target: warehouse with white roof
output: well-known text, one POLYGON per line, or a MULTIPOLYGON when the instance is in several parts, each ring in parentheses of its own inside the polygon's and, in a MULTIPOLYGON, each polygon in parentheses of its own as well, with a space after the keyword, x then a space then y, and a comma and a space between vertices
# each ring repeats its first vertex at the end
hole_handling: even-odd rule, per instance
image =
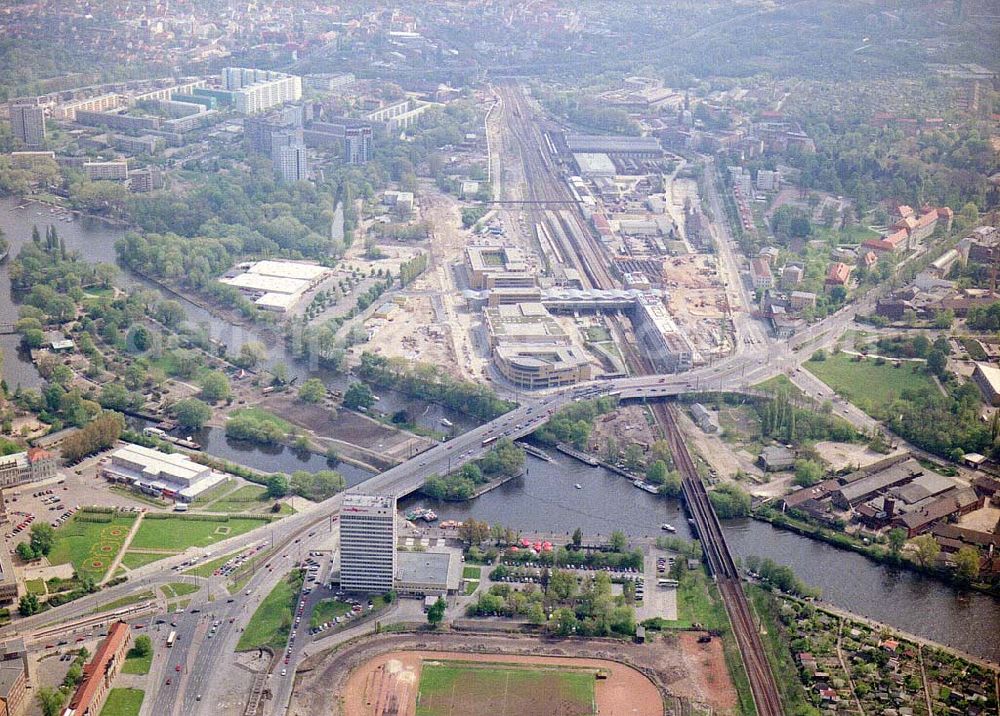
POLYGON ((101 476, 110 481, 127 484, 145 493, 190 503, 199 495, 225 480, 226 476, 207 467, 194 462, 184 455, 178 453, 166 454, 150 448, 130 444, 116 450, 100 467, 101 476))
POLYGON ((292 310, 306 292, 318 285, 332 274, 332 269, 315 263, 274 260, 264 260, 251 263, 244 263, 237 266, 239 273, 219 278, 220 282, 237 287, 262 309, 278 312, 286 312, 292 310))

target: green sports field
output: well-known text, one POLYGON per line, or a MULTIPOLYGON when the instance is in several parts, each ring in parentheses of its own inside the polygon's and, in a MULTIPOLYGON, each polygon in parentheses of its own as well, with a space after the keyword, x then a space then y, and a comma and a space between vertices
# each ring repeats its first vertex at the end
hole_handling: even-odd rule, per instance
POLYGON ((416 716, 448 716, 461 713, 480 713, 495 716, 591 716, 596 713, 594 670, 505 663, 445 661, 424 661, 421 668, 416 716))

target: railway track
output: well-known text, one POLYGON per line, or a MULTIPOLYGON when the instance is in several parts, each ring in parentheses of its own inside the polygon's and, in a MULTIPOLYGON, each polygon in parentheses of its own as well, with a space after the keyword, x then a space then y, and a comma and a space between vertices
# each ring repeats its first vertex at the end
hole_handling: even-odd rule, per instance
POLYGON ((722 599, 728 613, 748 678, 757 712, 761 716, 780 716, 783 712, 779 694, 754 617, 742 588, 740 576, 728 547, 717 516, 677 426, 672 407, 659 402, 654 407, 654 412, 663 426, 678 468, 683 476, 682 484, 685 500, 698 532, 710 570, 718 585, 722 599))

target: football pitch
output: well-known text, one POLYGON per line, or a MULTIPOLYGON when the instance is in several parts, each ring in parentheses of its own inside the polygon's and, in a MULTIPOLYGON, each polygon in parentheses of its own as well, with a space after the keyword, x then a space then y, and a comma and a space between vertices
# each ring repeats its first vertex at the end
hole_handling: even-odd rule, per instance
POLYGON ((594 669, 507 663, 444 661, 424 661, 421 667, 416 716, 460 716, 472 713, 496 716, 591 716, 596 713, 594 681, 596 673, 594 669))

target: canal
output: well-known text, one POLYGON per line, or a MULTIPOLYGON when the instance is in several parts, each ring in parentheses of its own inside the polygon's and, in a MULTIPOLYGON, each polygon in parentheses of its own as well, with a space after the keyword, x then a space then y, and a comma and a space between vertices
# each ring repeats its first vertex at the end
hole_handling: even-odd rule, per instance
MULTIPOLYGON (((837 606, 1000 662, 1000 641, 996 637, 1000 620, 1000 600, 979 593, 964 594, 938 582, 872 562, 866 558, 751 520, 738 520, 723 525, 735 555, 742 557, 754 554, 791 566, 802 580, 822 590, 822 598, 837 606)), ((636 489, 625 480, 602 469, 586 467, 553 451, 555 462, 547 463, 528 457, 528 473, 469 503, 441 503, 411 498, 404 503, 433 506, 442 519, 476 518, 528 531, 570 532, 579 526, 588 534, 607 534, 619 528, 634 536, 656 536, 663 522, 672 524, 680 536, 689 537, 686 519, 677 502, 664 500, 636 489)), ((0 199, 0 225, 11 244, 11 258, 30 237, 32 225, 54 224, 70 250, 79 250, 86 260, 115 262, 114 243, 125 231, 97 220, 79 219, 67 222, 33 203, 20 210, 15 199, 0 199)), ((213 455, 266 472, 328 469, 324 456, 296 452, 289 447, 267 448, 227 438, 222 430, 209 428, 194 436, 213 455)), ((189 321, 204 326, 233 353, 247 340, 259 340, 267 347, 269 364, 284 362, 296 376, 318 375, 330 385, 342 389, 351 379, 310 370, 308 366, 297 362, 282 343, 264 340, 254 331, 230 325, 189 301, 182 301, 189 321)), ((477 424, 462 413, 380 389, 378 408, 388 414, 402 409, 422 426, 446 432, 440 419, 450 420, 459 433, 477 424)), ((42 382, 27 356, 18 351, 18 336, 0 336, 4 358, 2 372, 11 388, 39 386, 42 382)), ((10 295, 9 260, 0 266, 0 322, 13 322, 18 316, 10 295)), ((351 486, 363 481, 369 473, 342 462, 336 468, 351 486)), ((161 290, 122 268, 121 285, 139 284, 161 290)))
MULTIPOLYGON (((977 592, 966 593, 906 570, 893 569, 864 557, 754 520, 728 520, 722 524, 734 556, 744 558, 754 554, 790 566, 801 580, 821 590, 823 600, 844 609, 1000 663, 1000 600, 977 592)), ((418 505, 434 508, 441 519, 463 520, 469 517, 522 530, 569 534, 579 526, 585 534, 608 535, 617 528, 632 536, 654 537, 665 533, 659 528, 664 522, 676 527, 678 537, 691 538, 686 517, 678 501, 660 498, 637 489, 625 479, 601 468, 591 468, 549 449, 554 462, 549 463, 527 456, 527 474, 466 503, 441 502, 413 496, 404 501, 403 510, 418 505)))

